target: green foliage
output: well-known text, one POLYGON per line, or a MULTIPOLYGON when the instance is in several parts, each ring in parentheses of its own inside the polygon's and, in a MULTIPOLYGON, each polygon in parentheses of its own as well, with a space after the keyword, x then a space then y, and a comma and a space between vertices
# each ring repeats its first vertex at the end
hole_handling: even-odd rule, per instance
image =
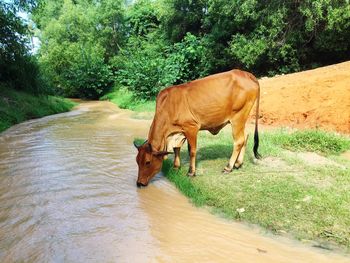
POLYGON ((90 48, 92 49, 84 48, 80 49, 80 56, 76 56, 77 62, 71 65, 71 67, 64 69, 62 69, 61 82, 63 86, 64 95, 68 96, 84 98, 98 98, 107 92, 113 83, 113 75, 108 65, 105 64, 102 56, 103 54, 98 52, 99 50, 95 47, 90 48))
POLYGON ((237 67, 247 69, 257 74, 264 74, 287 73, 310 67, 314 63, 322 65, 343 61, 349 58, 349 13, 349 1, 318 0, 314 1, 280 1, 276 0, 264 1, 253 0, 245 1, 218 0, 212 1, 199 1, 174 0, 170 1, 164 1, 167 11, 163 11, 162 18, 165 32, 172 41, 178 41, 182 39, 187 31, 206 39, 208 44, 210 73, 237 67))
MULTIPOLYGON (((58 94, 88 98, 97 98, 103 96, 112 87, 126 87, 133 95, 133 100, 152 100, 165 87, 185 82, 210 74, 236 68, 248 70, 257 75, 272 75, 280 73, 287 73, 318 66, 344 61, 350 59, 350 7, 349 0, 264 1, 260 0, 169 0, 140 0, 136 1, 108 0, 91 1, 87 0, 40 0, 27 2, 28 10, 32 10, 32 16, 38 27, 41 44, 39 55, 40 67, 32 63, 32 59, 16 60, 17 66, 5 68, 6 62, 0 65, 2 70, 15 81, 37 87, 46 87, 58 94), (30 81, 30 75, 38 76, 30 81), (30 84, 37 80, 39 84, 30 84), (19 76, 14 78, 14 71, 19 76)), ((21 33, 12 35, 12 45, 24 59, 25 49, 24 27, 14 20, 7 17, 17 29, 11 31, 21 33)), ((11 54, 10 49, 3 53, 11 54)))
POLYGON ((65 111, 69 110, 74 105, 71 102, 55 97, 43 95, 52 92, 47 84, 47 76, 44 72, 42 67, 38 63, 37 58, 30 53, 29 41, 30 33, 27 25, 16 15, 18 11, 29 10, 35 7, 35 1, 18 1, 4 3, 0 2, 0 132, 15 124, 25 120, 65 111))
POLYGON ((205 44, 202 39, 188 32, 184 37, 182 41, 175 44, 168 50, 169 54, 166 61, 165 69, 168 73, 168 77, 169 76, 174 78, 169 82, 178 84, 182 83, 199 78, 199 77, 203 77, 209 74, 208 68, 209 66, 207 62, 207 52, 205 44))
POLYGON ((202 28, 202 22, 206 14, 209 1, 205 0, 198 0, 194 1, 188 0, 161 0, 161 6, 160 17, 165 33, 170 40, 175 43, 181 41, 185 37, 187 33, 197 35, 201 32, 202 28))
POLYGON ((113 62, 113 66, 116 72, 116 78, 117 86, 127 87, 132 92, 133 92, 138 100, 146 99, 147 100, 154 99, 160 90, 168 86, 189 81, 207 74, 205 56, 205 48, 202 44, 200 39, 189 33, 188 33, 182 41, 171 46, 166 46, 163 39, 155 34, 148 34, 145 38, 135 37, 130 37, 126 48, 121 51, 119 55, 114 58, 113 62))
POLYGON ((113 67, 116 71, 116 79, 117 85, 126 87, 136 95, 140 99, 154 99, 161 88, 170 83, 163 83, 167 81, 163 76, 163 72, 165 64, 165 59, 162 50, 162 43, 155 38, 144 38, 130 37, 127 45, 125 49, 121 50, 120 55, 116 57, 112 62, 113 67))
POLYGON ((146 0, 137 1, 127 9, 126 16, 126 22, 128 29, 129 33, 134 36, 145 36, 148 34, 157 30, 160 24, 158 17, 157 6, 156 8, 155 2, 150 1, 146 0))
POLYGON ((128 90, 125 88, 122 87, 117 89, 116 90, 106 94, 99 99, 102 100, 108 100, 114 103, 120 107, 120 108, 124 109, 128 108, 129 110, 130 108, 135 102, 133 97, 133 93, 128 90))
POLYGON ((41 73, 36 58, 30 55, 28 46, 29 40, 27 27, 22 23, 21 19, 16 16, 17 6, 4 3, 0 3, 0 83, 5 83, 10 87, 38 94, 39 93, 44 93, 47 91, 45 85, 44 79, 41 77, 41 73))
POLYGON ((119 29, 122 23, 122 9, 120 1, 103 1, 99 4, 93 4, 87 1, 82 1, 74 2, 70 0, 63 1, 48 1, 42 4, 35 12, 34 19, 40 27, 42 44, 40 51, 40 61, 46 69, 45 72, 51 81, 51 85, 56 87, 58 93, 67 96, 86 98, 98 98, 107 92, 113 84, 114 80, 113 74, 108 63, 109 58, 117 52, 118 48, 118 43, 122 42, 123 31, 119 29))
POLYGON ((125 109, 129 109, 138 113, 132 117, 137 117, 150 119, 152 118, 155 110, 155 101, 153 100, 151 101, 143 100, 135 98, 134 93, 133 93, 126 88, 124 87, 118 87, 101 97, 100 100, 108 100, 119 106, 120 108, 125 109))

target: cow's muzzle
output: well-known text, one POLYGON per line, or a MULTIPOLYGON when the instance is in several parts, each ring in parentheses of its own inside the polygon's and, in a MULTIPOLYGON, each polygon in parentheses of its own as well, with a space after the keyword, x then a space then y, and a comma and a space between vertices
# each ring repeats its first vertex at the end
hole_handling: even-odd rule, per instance
POLYGON ((144 184, 140 182, 138 182, 136 183, 137 187, 141 188, 139 187, 144 187, 148 185, 146 184, 144 184))

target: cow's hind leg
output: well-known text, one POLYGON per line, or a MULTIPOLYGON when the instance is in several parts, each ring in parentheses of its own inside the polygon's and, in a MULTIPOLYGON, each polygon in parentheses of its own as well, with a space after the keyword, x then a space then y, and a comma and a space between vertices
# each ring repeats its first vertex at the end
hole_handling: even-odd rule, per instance
POLYGON ((239 169, 243 163, 243 160, 247 141, 247 137, 245 135, 245 125, 249 116, 250 111, 253 104, 248 104, 240 111, 235 114, 230 121, 232 128, 232 133, 234 144, 233 151, 229 162, 222 172, 226 173, 231 172, 234 168, 239 169))
POLYGON ((174 168, 178 169, 179 167, 180 169, 180 149, 182 148, 178 147, 173 148, 174 150, 174 155, 175 153, 174 160, 174 168))
POLYGON ((245 153, 246 149, 246 147, 248 140, 248 134, 245 134, 245 140, 240 152, 238 158, 235 163, 234 166, 234 168, 238 168, 237 169, 241 167, 243 163, 245 153))
POLYGON ((198 129, 194 130, 194 128, 192 131, 188 132, 185 133, 188 143, 188 147, 190 158, 190 164, 188 174, 188 176, 192 177, 195 176, 196 168, 196 155, 197 141, 197 137, 198 129))
POLYGON ((237 162, 240 155, 244 156, 244 154, 241 150, 245 150, 244 143, 245 145, 245 136, 244 131, 245 125, 242 125, 238 123, 231 123, 232 127, 232 133, 234 142, 233 151, 230 159, 229 162, 222 172, 226 173, 230 173, 234 168, 239 168, 242 164, 242 162, 240 163, 237 162))

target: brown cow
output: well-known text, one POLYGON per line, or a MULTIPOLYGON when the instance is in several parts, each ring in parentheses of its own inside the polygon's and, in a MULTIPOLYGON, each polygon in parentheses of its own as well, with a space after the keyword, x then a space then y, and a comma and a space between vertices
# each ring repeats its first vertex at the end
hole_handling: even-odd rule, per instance
POLYGON ((225 126, 230 123, 232 127, 232 133, 234 141, 234 148, 229 162, 223 172, 229 173, 235 168, 239 168, 243 162, 247 138, 245 134, 245 124, 256 99, 257 100, 253 155, 259 159, 258 148, 259 143, 258 134, 258 120, 260 88, 257 79, 250 73, 238 70, 233 70, 209 76, 187 83, 166 88, 159 93, 156 102, 156 112, 149 132, 148 139, 143 145, 137 146, 138 152, 136 160, 139 166, 137 186, 146 186, 152 177, 161 170, 164 156, 174 150, 175 155, 174 160, 174 167, 178 168, 180 164, 179 152, 181 147, 187 138, 189 147, 190 161, 188 176, 194 176, 197 145, 197 134, 199 130, 207 130, 215 135, 225 126))

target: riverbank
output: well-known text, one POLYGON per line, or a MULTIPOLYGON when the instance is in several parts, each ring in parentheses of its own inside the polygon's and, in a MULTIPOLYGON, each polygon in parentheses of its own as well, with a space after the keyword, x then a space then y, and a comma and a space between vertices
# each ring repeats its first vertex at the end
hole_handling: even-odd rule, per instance
POLYGON ((350 180, 350 160, 348 156, 350 152, 350 138, 339 134, 317 130, 269 129, 261 129, 259 150, 263 158, 256 162, 253 157, 253 127, 249 127, 250 133, 244 164, 242 168, 226 175, 221 173, 222 169, 226 165, 232 150, 232 136, 229 128, 223 129, 218 135, 214 136, 205 131, 199 132, 197 159, 197 175, 194 179, 186 176, 189 165, 189 160, 187 151, 184 146, 181 155, 182 165, 180 170, 172 169, 172 157, 164 162, 163 173, 185 195, 197 206, 206 206, 213 212, 232 220, 240 221, 260 226, 272 233, 297 239, 310 245, 327 249, 344 250, 350 253, 350 212, 349 208, 350 198, 349 192, 350 180))
POLYGON ((199 132, 197 159, 197 175, 194 179, 186 176, 189 165, 188 153, 185 146, 181 154, 182 165, 180 170, 172 169, 172 158, 164 162, 163 173, 184 194, 197 206, 206 206, 213 212, 232 220, 236 220, 258 225, 275 234, 295 238, 310 245, 327 249, 340 249, 350 252, 350 211, 349 207, 350 165, 350 138, 339 134, 317 130, 265 129, 260 132, 260 146, 259 150, 263 158, 255 162, 253 156, 253 130, 250 126, 250 135, 244 164, 242 168, 226 175, 221 173, 222 169, 226 165, 232 150, 232 136, 229 128, 223 129, 218 135, 214 136, 205 131, 199 132))
POLYGON ((132 117, 136 119, 152 119, 154 114, 156 104, 155 101, 140 101, 136 100, 134 94, 126 89, 127 88, 122 88, 120 89, 116 89, 107 94, 100 98, 100 100, 106 100, 111 102, 117 105, 119 108, 124 109, 128 109, 133 111, 132 117))
POLYGON ((257 162, 253 160, 252 146, 252 138, 248 144, 244 166, 240 169, 226 175, 221 173, 222 169, 226 164, 232 149, 232 137, 229 130, 223 130, 218 136, 213 136, 207 132, 201 132, 199 136, 197 160, 197 176, 191 179, 186 176, 188 165, 188 155, 186 151, 182 152, 183 165, 179 171, 172 169, 172 161, 166 161, 163 168, 165 176, 177 186, 196 205, 209 207, 213 212, 218 213, 230 219, 237 220, 259 225, 272 232, 280 235, 291 236, 311 245, 329 249, 341 247, 350 252, 350 234, 348 230, 350 226, 349 193, 350 179, 349 175, 350 167, 350 161, 340 154, 350 148, 350 139, 333 134, 317 131, 301 131, 291 132, 287 130, 263 131, 260 136, 260 151, 263 158, 257 162))
POLYGON ((43 95, 37 96, 27 93, 7 88, 4 86, 0 86, 0 133, 13 125, 30 119, 37 118, 58 113, 69 111, 75 104, 73 102, 63 98, 53 96, 49 96, 43 95))
MULTIPOLYGON (((350 164, 349 157, 350 141, 348 136, 333 133, 337 131, 347 134, 350 108, 349 102, 340 103, 335 107, 336 102, 346 100, 350 94, 344 81, 350 77, 345 70, 350 67, 350 61, 339 64, 304 72, 260 80, 262 91, 260 123, 267 125, 262 130, 260 137, 260 149, 263 159, 257 162, 253 162, 252 145, 252 135, 250 138, 244 166, 228 175, 221 174, 222 169, 226 164, 232 150, 232 136, 229 129, 224 129, 217 137, 202 131, 199 136, 197 161, 198 165, 197 176, 192 179, 186 177, 188 166, 188 152, 182 152, 182 168, 178 171, 171 169, 171 160, 164 162, 164 173, 195 205, 206 206, 228 218, 259 225, 277 234, 291 236, 304 242, 329 249, 341 247, 350 252, 350 212, 349 208, 350 164), (313 128, 314 130, 297 131, 293 128, 307 129, 313 128)), ((132 107, 137 118, 153 116, 148 104, 137 103, 133 102, 132 107), (140 113, 143 109, 147 113, 140 113)), ((128 94, 128 100, 132 100, 131 94, 116 91, 109 99, 118 105, 128 94)), ((123 103, 122 107, 128 107, 129 103, 123 103)))

